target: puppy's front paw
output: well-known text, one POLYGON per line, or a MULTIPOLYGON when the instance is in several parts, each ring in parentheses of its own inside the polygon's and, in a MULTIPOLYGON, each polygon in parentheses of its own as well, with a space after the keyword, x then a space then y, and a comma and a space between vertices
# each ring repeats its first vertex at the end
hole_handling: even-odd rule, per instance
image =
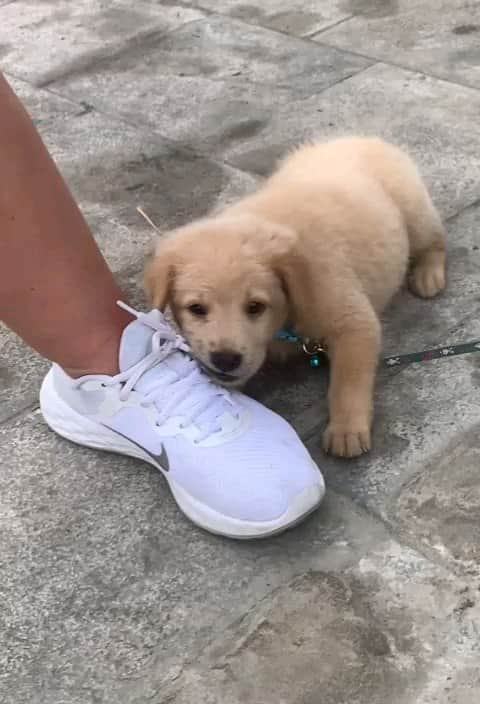
POLYGON ((368 424, 355 422, 349 423, 340 423, 330 422, 325 431, 323 437, 323 448, 326 453, 330 453, 339 457, 344 457, 349 458, 356 457, 370 450, 371 448, 371 432, 368 424))
POLYGON ((423 298, 432 298, 445 289, 446 281, 446 260, 444 251, 431 250, 426 252, 420 260, 415 263, 409 278, 409 286, 413 293, 423 298))

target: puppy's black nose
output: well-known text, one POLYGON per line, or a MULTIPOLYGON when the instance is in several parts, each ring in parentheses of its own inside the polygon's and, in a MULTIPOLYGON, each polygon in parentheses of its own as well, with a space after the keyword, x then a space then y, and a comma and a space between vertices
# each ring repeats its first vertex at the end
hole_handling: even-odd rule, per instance
POLYGON ((210 356, 211 361, 215 368, 222 372, 227 373, 231 372, 238 368, 242 361, 242 355, 234 352, 226 351, 219 351, 217 352, 212 352, 210 356))

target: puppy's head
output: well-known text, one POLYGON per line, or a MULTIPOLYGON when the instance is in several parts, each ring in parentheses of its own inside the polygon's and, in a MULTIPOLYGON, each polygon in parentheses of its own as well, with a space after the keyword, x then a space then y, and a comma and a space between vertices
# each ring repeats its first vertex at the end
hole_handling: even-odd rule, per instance
POLYGON ((250 215, 225 215, 196 222, 173 232, 160 241, 155 254, 146 271, 146 288, 153 305, 162 310, 169 304, 177 322, 190 345, 194 356, 209 373, 227 385, 241 385, 257 372, 265 360, 268 345, 274 335, 285 323, 289 315, 288 277, 284 275, 288 269, 287 263, 297 239, 294 231, 250 215))

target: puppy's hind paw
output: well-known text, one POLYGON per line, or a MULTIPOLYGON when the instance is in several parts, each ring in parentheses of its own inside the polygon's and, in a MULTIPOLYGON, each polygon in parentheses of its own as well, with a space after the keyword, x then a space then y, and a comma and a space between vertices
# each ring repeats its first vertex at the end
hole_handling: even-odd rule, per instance
POLYGON ((347 426, 333 423, 329 423, 323 435, 323 448, 325 452, 339 457, 350 458, 357 457, 371 449, 371 431, 367 426, 363 427, 347 426))

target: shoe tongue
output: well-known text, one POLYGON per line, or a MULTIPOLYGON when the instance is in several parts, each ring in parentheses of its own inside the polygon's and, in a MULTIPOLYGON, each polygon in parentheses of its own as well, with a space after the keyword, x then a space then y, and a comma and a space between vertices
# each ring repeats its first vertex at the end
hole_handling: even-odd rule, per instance
POLYGON ((130 323, 124 330, 121 338, 119 352, 119 366, 120 372, 124 372, 136 364, 148 354, 151 350, 151 342, 153 331, 151 328, 143 324, 140 320, 136 319, 130 323))
MULTIPOLYGON (((148 354, 152 351, 152 336, 155 331, 160 325, 167 326, 168 324, 159 310, 153 310, 139 318, 133 321, 125 328, 120 342, 119 355, 119 370, 122 372, 127 370, 139 362, 148 354), (148 326, 148 322, 152 323, 153 327, 148 326)), ((173 352, 161 363, 178 374, 184 373, 187 360, 185 353, 181 352, 173 352)), ((144 375, 147 380, 150 378, 152 370, 144 375)), ((143 378, 139 381, 144 382, 143 378)))

